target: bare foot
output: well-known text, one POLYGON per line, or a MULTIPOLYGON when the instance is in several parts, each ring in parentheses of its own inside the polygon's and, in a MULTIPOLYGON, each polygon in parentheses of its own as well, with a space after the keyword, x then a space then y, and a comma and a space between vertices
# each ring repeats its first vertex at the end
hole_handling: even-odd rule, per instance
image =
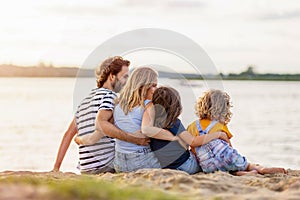
POLYGON ((249 171, 254 170, 255 170, 260 174, 273 174, 278 173, 287 174, 286 170, 283 168, 272 167, 270 168, 264 167, 258 164, 249 164, 248 169, 249 171))
POLYGON ((287 174, 286 170, 283 168, 277 168, 274 167, 270 168, 262 168, 260 171, 261 174, 271 174, 280 173, 287 174))

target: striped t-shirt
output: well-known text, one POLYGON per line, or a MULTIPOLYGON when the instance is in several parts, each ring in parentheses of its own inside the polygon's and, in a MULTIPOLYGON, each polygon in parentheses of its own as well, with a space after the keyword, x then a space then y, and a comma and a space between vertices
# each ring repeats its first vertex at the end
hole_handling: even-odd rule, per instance
MULTIPOLYGON (((90 94, 84 99, 78 107, 76 114, 75 113, 77 127, 78 131, 78 135, 81 136, 88 134, 93 133, 95 129, 95 121, 98 110, 114 110, 114 99, 117 97, 115 92, 105 88, 97 88, 92 90, 90 94)), ((105 136, 93 145, 79 145, 79 156, 80 172, 87 172, 96 170, 100 169, 109 165, 113 162, 114 157, 115 143, 115 139, 105 136)))

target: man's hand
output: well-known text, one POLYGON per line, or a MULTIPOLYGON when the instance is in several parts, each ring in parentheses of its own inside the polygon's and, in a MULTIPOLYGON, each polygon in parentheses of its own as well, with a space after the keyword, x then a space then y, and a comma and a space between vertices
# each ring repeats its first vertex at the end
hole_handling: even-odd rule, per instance
POLYGON ((150 138, 136 138, 135 144, 143 146, 148 146, 150 142, 150 138))
POLYGON ((60 173, 61 171, 56 167, 55 167, 49 172, 56 173, 60 173))
POLYGON ((150 140, 151 139, 142 134, 141 130, 137 130, 139 131, 134 132, 134 134, 127 134, 130 135, 131 139, 134 143, 138 145, 145 146, 149 145, 150 140))

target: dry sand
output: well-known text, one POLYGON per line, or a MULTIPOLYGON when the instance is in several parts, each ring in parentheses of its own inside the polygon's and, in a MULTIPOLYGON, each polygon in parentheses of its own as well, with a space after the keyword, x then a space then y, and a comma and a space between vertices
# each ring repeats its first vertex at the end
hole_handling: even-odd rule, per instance
MULTIPOLYGON (((189 175, 184 172, 165 169, 143 169, 135 172, 114 174, 109 173, 94 175, 95 179, 100 179, 111 182, 115 182, 121 185, 127 185, 138 186, 152 189, 155 188, 167 193, 174 194, 183 199, 257 199, 261 200, 276 199, 300 199, 300 170, 288 170, 288 174, 258 175, 232 176, 228 173, 220 172, 209 174, 200 173, 193 175, 189 175)), ((0 183, 0 199, 35 199, 36 194, 45 193, 47 188, 36 187, 33 185, 11 184, 0 183)), ((0 179, 19 176, 28 175, 36 177, 49 177, 59 180, 80 178, 82 176, 71 173, 34 172, 10 171, 0 172, 0 179)))

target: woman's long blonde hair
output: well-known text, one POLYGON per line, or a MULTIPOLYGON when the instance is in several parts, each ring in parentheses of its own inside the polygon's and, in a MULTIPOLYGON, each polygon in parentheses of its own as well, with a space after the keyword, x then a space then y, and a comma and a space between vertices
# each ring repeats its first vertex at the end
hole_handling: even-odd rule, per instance
POLYGON ((232 114, 230 110, 230 107, 232 107, 230 100, 230 96, 227 93, 220 90, 210 90, 206 92, 205 92, 203 96, 198 98, 196 105, 195 104, 196 115, 201 119, 217 120, 222 123, 225 124, 229 123, 229 122, 231 118, 232 114))
POLYGON ((126 115, 136 106, 140 106, 144 107, 144 101, 146 97, 147 92, 152 86, 152 85, 157 83, 158 73, 158 72, 153 69, 149 67, 139 67, 134 70, 130 76, 130 77, 123 89, 121 90, 119 99, 117 101, 120 105, 121 109, 123 110, 126 115))

